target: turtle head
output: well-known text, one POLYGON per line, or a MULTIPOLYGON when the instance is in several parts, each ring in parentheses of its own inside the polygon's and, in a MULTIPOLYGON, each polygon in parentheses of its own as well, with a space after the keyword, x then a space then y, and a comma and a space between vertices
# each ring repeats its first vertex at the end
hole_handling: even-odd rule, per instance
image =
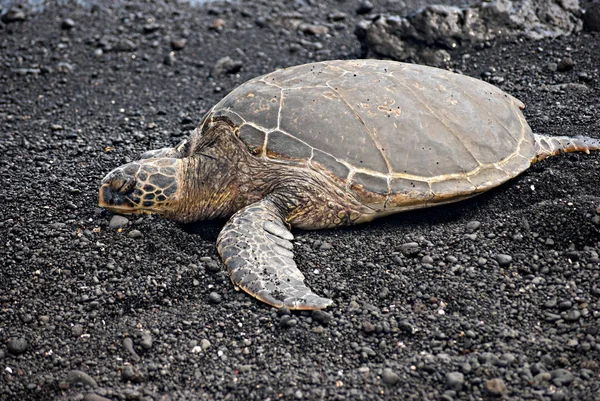
POLYGON ((108 173, 102 181, 99 192, 99 206, 120 214, 158 214, 173 218, 177 212, 182 196, 181 170, 185 159, 170 157, 160 157, 139 160, 119 167, 108 173))
POLYGON ((242 148, 239 141, 235 135, 232 123, 222 120, 217 120, 206 127, 201 136, 199 129, 175 147, 152 150, 141 155, 139 160, 124 165, 108 173, 100 185, 98 206, 120 214, 157 214, 179 222, 186 223, 228 216, 236 210, 236 183, 238 179, 238 167, 241 153, 247 153, 247 148, 242 148))

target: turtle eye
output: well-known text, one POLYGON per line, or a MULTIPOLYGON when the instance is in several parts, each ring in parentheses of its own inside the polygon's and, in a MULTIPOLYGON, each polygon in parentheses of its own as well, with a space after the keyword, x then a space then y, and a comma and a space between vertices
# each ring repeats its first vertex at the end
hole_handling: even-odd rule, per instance
POLYGON ((115 192, 124 194, 129 192, 135 187, 136 181, 133 176, 124 174, 122 171, 116 171, 112 173, 108 181, 109 187, 115 192))

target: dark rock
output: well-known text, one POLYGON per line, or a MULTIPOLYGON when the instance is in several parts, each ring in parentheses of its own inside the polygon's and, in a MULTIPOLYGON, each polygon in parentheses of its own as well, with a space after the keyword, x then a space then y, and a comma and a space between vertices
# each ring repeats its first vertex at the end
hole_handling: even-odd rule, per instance
POLYGON ((133 361, 139 361, 140 359, 139 355, 136 352, 133 345, 133 341, 131 338, 127 337, 123 339, 123 345, 124 347, 128 352, 131 356, 133 361))
POLYGON ((143 32, 147 34, 155 32, 161 29, 161 25, 157 23, 149 23, 143 26, 143 32))
POLYGON ((506 385, 504 381, 500 378, 495 378, 493 379, 487 380, 485 384, 486 390, 491 394, 497 396, 499 396, 506 392, 506 385))
POLYGON ((136 366, 130 365, 126 365, 121 368, 121 377, 123 381, 128 381, 134 383, 141 383, 146 380, 145 376, 136 366))
POLYGON ((139 230, 135 229, 133 230, 131 230, 127 235, 129 238, 136 239, 140 238, 144 235, 139 230))
POLYGON ((565 369, 557 369, 551 372, 550 372, 553 384, 559 387, 570 384, 574 379, 574 374, 569 371, 565 369))
POLYGON ((14 338, 10 339, 7 345, 7 348, 8 352, 14 355, 20 355, 26 352, 26 351, 28 347, 28 343, 26 339, 21 337, 17 337, 19 338, 14 338))
POLYGON ((557 65, 557 69, 559 72, 563 72, 571 70, 574 66, 575 64, 572 58, 568 57, 565 57, 559 61, 557 65))
POLYGON ((214 304, 218 304, 221 302, 222 298, 220 294, 215 292, 211 292, 208 297, 209 302, 210 302, 214 304))
POLYGON ((504 254, 496 254, 495 256, 494 254, 494 259, 497 261, 499 266, 507 266, 511 264, 512 262, 512 256, 504 254))
POLYGON ((61 23, 61 28, 64 30, 70 30, 74 28, 75 27, 75 23, 72 19, 68 18, 65 18, 61 23))
POLYGON ((129 224, 129 220, 125 217, 120 215, 113 215, 109 223, 109 227, 112 229, 118 229, 124 227, 128 224, 129 224))
POLYGON ((329 28, 323 25, 319 25, 303 23, 299 25, 298 29, 305 34, 315 36, 320 36, 325 35, 329 33, 329 28))
POLYGON ((174 65, 176 61, 176 56, 175 58, 174 52, 170 52, 164 57, 163 62, 164 64, 170 66, 174 65))
POLYGON ((400 381, 400 376, 393 371, 392 369, 388 368, 384 368, 381 378, 383 383, 389 386, 393 386, 394 385, 400 381))
POLYGON ((410 243, 405 243, 401 245, 400 246, 400 251, 406 256, 414 256, 419 253, 420 248, 418 243, 414 242, 408 242, 410 243))
POLYGON ((176 51, 177 51, 181 50, 185 48, 187 44, 187 40, 185 39, 174 39, 176 40, 172 40, 170 44, 172 49, 176 51))
POLYGON ((430 5, 418 12, 405 17, 380 15, 370 20, 363 20, 357 25, 356 34, 361 44, 365 56, 382 56, 400 60, 412 59, 421 62, 425 57, 431 62, 438 62, 445 59, 439 52, 453 49, 465 42, 484 42, 495 38, 499 35, 525 37, 531 39, 539 39, 564 35, 580 31, 583 25, 579 17, 580 11, 577 2, 559 4, 542 0, 521 0, 515 1, 493 0, 488 2, 479 2, 468 8, 460 8, 442 5, 430 5))
POLYGON ((460 372, 451 372, 447 374, 446 375, 446 382, 448 387, 454 390, 459 391, 461 390, 465 382, 464 374, 460 372))
POLYGON ((145 350, 148 350, 152 348, 153 340, 151 333, 147 332, 144 332, 141 336, 139 345, 145 350))
POLYGON ((467 223, 466 228, 467 232, 472 233, 480 229, 481 225, 482 224, 478 221, 471 221, 467 223))
POLYGON ((364 332, 368 334, 375 332, 376 328, 375 327, 371 322, 367 321, 363 321, 362 326, 363 333, 364 332))
POLYGON ((589 6, 587 7, 583 16, 584 29, 588 31, 593 31, 600 32, 600 2, 589 3, 589 6))
POLYGON ((86 373, 82 371, 78 370, 72 370, 67 374, 66 381, 67 383, 72 384, 80 383, 94 388, 98 386, 96 380, 94 379, 86 373))
POLYGON ((86 401, 111 401, 111 400, 100 395, 93 393, 88 393, 84 396, 83 400, 86 401))
POLYGON ((369 13, 373 10, 374 6, 369 0, 362 0, 356 10, 356 13, 360 15, 368 14, 369 13))
POLYGON ((21 10, 17 9, 9 9, 5 14, 0 17, 0 20, 5 23, 11 23, 23 21, 27 18, 26 17, 25 13, 21 10))
POLYGON ((211 77, 218 77, 222 76, 226 74, 233 74, 239 72, 243 66, 243 62, 239 60, 234 60, 228 56, 220 59, 216 62, 211 71, 211 77))
POLYGON ((131 40, 126 38, 121 38, 118 42, 115 47, 116 52, 117 51, 126 52, 134 51, 137 49, 137 45, 131 40))

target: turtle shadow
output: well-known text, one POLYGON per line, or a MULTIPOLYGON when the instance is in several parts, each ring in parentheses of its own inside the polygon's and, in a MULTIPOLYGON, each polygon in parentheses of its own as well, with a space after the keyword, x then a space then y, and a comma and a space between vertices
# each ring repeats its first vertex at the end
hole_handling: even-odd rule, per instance
POLYGON ((183 224, 179 225, 185 233, 189 234, 198 235, 202 239, 206 241, 216 242, 218 236, 223 227, 227 223, 228 219, 217 219, 213 220, 209 220, 191 223, 183 224))

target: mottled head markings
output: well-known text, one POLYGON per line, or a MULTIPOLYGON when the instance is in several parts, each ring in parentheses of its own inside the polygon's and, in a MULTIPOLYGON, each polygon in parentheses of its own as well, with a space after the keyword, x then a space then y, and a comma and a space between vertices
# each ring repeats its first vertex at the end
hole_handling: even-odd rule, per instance
POLYGON ((144 159, 124 165, 112 171, 103 179, 99 194, 99 206, 106 208, 115 212, 127 214, 152 213, 164 214, 169 208, 172 202, 177 198, 180 187, 177 178, 177 174, 181 164, 181 159, 167 157, 144 159))

